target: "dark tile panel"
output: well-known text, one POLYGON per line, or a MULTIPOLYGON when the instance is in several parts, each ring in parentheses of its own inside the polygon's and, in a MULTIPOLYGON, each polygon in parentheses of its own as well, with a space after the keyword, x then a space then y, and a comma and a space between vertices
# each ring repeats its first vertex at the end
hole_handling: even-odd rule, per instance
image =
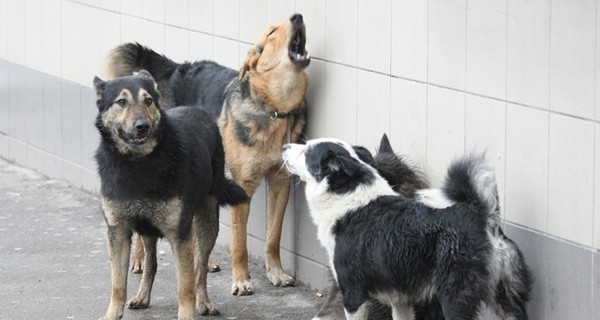
POLYGON ((592 255, 591 251, 563 241, 548 238, 546 262, 548 266, 547 301, 547 320, 582 319, 592 319, 592 285, 591 281, 592 267, 592 255))
POLYGON ((4 60, 0 60, 0 133, 8 134, 9 126, 9 63, 4 60))
POLYGON ((505 226, 505 233, 510 238, 519 246, 524 256, 526 262, 532 271, 534 278, 534 284, 532 290, 532 298, 527 309, 531 320, 545 320, 546 311, 547 305, 546 301, 547 297, 546 291, 548 268, 548 262, 546 250, 547 242, 548 238, 540 234, 514 226, 507 224, 505 226))
POLYGON ((55 155, 62 155, 62 98, 61 83, 60 79, 45 74, 43 77, 44 105, 44 149, 48 152, 55 155))
POLYGON ((18 108, 23 108, 28 113, 23 116, 23 122, 18 124, 18 125, 26 128, 27 134, 27 143, 32 145, 38 148, 42 148, 44 143, 44 133, 43 86, 43 74, 37 71, 27 68, 21 68, 21 72, 23 72, 23 77, 26 81, 23 88, 21 88, 23 94, 22 98, 18 103, 18 108))
POLYGON ((593 267, 592 282, 593 298, 592 302, 593 310, 592 309, 593 315, 592 320, 600 320, 600 252, 593 252, 593 267))
POLYGON ((97 113, 96 100, 96 94, 93 89, 85 87, 81 87, 81 119, 82 141, 82 165, 86 168, 90 170, 96 171, 96 163, 94 159, 94 155, 100 141, 100 136, 94 124, 97 113))
POLYGON ((24 124, 29 113, 28 105, 23 104, 23 101, 27 99, 28 92, 27 89, 27 83, 29 79, 26 78, 26 72, 24 71, 24 67, 14 64, 9 64, 9 118, 9 132, 11 136, 24 142, 27 141, 27 129, 24 124))
POLYGON ((61 98, 62 96, 61 111, 62 137, 63 137, 62 148, 62 156, 68 160, 81 165, 82 155, 81 102, 81 92, 80 85, 64 81, 61 84, 61 98))

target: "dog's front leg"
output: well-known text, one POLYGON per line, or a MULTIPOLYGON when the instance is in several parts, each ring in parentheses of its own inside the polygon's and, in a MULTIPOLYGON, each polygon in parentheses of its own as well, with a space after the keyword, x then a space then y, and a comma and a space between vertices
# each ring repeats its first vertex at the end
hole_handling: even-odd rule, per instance
POLYGON ((414 320, 415 318, 414 314, 413 307, 397 301, 392 306, 392 316, 393 320, 414 320))
POLYGON ((127 280, 132 231, 126 226, 122 224, 112 225, 108 225, 108 248, 111 264, 111 283, 112 289, 110 301, 106 314, 100 320, 114 320, 122 318, 127 294, 127 280))
POLYGON ((270 173, 267 177, 269 190, 268 191, 267 220, 267 238, 265 246, 266 264, 267 276, 274 286, 294 286, 295 279, 284 272, 283 269, 280 256, 280 245, 283 222, 290 191, 290 177, 277 169, 270 173))
POLYGON ((157 258, 156 254, 158 238, 154 237, 142 236, 138 234, 138 239, 142 239, 140 241, 143 247, 142 251, 145 252, 143 270, 144 270, 139 289, 138 290, 137 295, 128 302, 128 307, 131 309, 137 309, 148 308, 151 298, 151 292, 157 268, 157 258))
POLYGON ((207 271, 208 273, 207 263, 211 252, 215 244, 219 228, 219 210, 218 199, 211 197, 205 201, 200 211, 193 219, 194 224, 193 233, 196 244, 196 261, 195 265, 196 281, 196 308, 201 315, 218 315, 219 311, 216 305, 210 302, 207 290, 207 271))
POLYGON ((368 304, 369 303, 365 302, 355 311, 353 312, 349 312, 346 308, 344 309, 345 315, 347 320, 367 320, 369 315, 368 308, 368 304))

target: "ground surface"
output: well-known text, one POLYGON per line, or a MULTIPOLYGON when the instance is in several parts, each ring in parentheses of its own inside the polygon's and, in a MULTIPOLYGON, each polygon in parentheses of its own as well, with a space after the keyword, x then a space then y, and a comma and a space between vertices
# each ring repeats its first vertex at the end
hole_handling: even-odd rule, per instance
MULTIPOLYGON (((106 229, 97 197, 73 187, 62 181, 48 179, 32 171, 9 163, 0 158, 0 319, 97 319, 104 314, 109 300, 110 288, 110 270, 105 239, 106 229)), ((197 315, 196 319, 257 319, 312 319, 324 299, 316 297, 313 291, 305 287, 285 288, 275 288, 267 280, 262 265, 251 264, 251 272, 256 293, 252 296, 236 297, 230 294, 230 266, 227 254, 221 249, 213 254, 212 259, 220 263, 222 271, 209 275, 209 294, 212 301, 218 305, 222 314, 214 317, 204 317, 197 315)), ((151 308, 144 310, 125 310, 124 319, 176 319, 177 311, 175 269, 170 248, 164 240, 159 245, 159 266, 152 296, 151 308)), ((140 276, 129 274, 129 298, 136 292, 140 276)))

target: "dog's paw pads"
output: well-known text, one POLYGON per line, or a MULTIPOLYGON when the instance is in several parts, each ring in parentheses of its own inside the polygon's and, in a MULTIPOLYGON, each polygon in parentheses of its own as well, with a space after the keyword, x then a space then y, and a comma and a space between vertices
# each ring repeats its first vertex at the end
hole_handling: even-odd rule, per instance
POLYGON ((131 309, 145 309, 149 307, 149 299, 134 297, 127 303, 128 308, 131 309))
POLYGON ((131 263, 131 269, 132 273, 136 274, 140 274, 143 273, 143 262, 141 261, 133 261, 135 262, 131 263))
POLYGON ((270 269, 267 273, 267 275, 269 279, 273 285, 279 287, 283 287, 294 286, 295 284, 295 279, 292 277, 286 274, 280 269, 270 269))
POLYGON ((220 312, 216 306, 217 305, 215 305, 211 303, 199 303, 197 307, 198 312, 202 315, 220 315, 220 312))
POLYGON ((249 280, 245 280, 243 281, 238 281, 233 283, 232 288, 232 294, 241 296, 248 295, 252 295, 254 292, 252 285, 249 280))

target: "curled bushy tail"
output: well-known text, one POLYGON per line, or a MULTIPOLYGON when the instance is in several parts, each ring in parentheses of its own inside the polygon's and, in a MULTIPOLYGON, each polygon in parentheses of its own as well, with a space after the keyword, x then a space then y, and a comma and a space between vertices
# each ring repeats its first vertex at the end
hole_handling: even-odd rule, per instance
POLYGON ((250 198, 244 190, 240 186, 230 179, 226 179, 225 184, 224 192, 219 200, 219 205, 222 206, 232 205, 233 206, 244 203, 248 202, 250 198))
POLYGON ((158 82, 169 78, 172 73, 176 70, 179 64, 160 54, 138 43, 125 43, 117 47, 111 51, 106 60, 105 70, 106 76, 110 79, 129 75, 142 69, 147 70, 154 78, 158 82))
POLYGON ((486 215, 488 225, 495 227, 499 225, 499 209, 497 188, 495 174, 493 169, 486 160, 484 154, 471 154, 454 161, 448 170, 446 178, 442 189, 447 198, 455 202, 468 202, 481 209, 486 215))

